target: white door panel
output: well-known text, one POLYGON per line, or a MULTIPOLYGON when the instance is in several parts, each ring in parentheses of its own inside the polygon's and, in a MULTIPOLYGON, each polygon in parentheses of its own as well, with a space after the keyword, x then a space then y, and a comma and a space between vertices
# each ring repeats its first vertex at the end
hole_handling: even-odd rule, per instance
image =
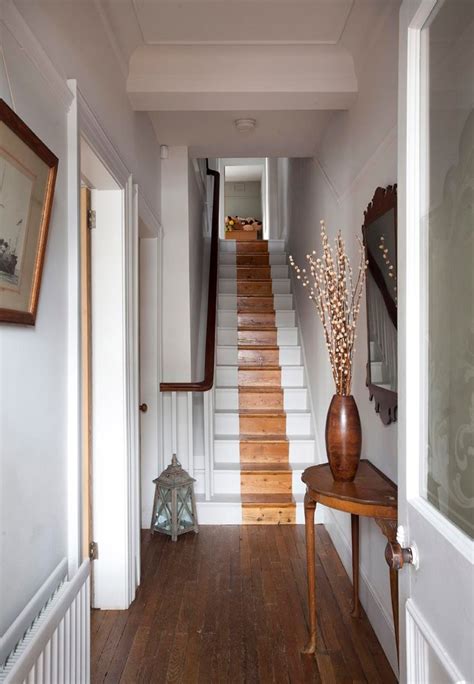
POLYGON ((405 0, 401 7, 399 83, 399 223, 398 227, 399 341, 399 522, 405 531, 405 545, 418 547, 419 569, 407 565, 400 572, 400 681, 416 684, 439 684, 474 681, 473 635, 474 631, 474 478, 472 452, 474 441, 474 279, 474 231, 473 194, 474 176, 473 53, 474 3, 465 0, 405 0))

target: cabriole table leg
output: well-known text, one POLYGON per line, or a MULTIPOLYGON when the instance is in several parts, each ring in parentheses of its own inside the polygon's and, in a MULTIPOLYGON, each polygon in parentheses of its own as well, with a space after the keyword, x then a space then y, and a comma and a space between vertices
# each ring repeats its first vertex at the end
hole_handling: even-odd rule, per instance
POLYGON ((316 502, 306 492, 304 501, 305 517, 306 550, 307 568, 308 596, 309 632, 309 639, 302 652, 306 654, 314 654, 316 651, 316 634, 317 630, 316 609, 315 578, 315 537, 314 522, 316 506, 316 502))
POLYGON ((351 616, 355 618, 360 618, 359 585, 359 516, 351 513, 351 525, 352 547, 352 568, 353 590, 353 603, 351 616))

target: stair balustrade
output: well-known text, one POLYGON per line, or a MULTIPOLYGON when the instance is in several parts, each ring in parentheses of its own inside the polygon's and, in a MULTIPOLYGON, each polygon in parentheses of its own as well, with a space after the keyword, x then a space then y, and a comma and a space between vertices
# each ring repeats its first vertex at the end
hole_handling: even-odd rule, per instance
POLYGON ((193 393, 202 393, 204 411, 203 422, 205 469, 205 499, 210 500, 213 493, 213 466, 214 376, 216 349, 217 292, 219 235, 219 215, 220 173, 210 168, 206 160, 206 174, 214 179, 213 190, 208 295, 205 352, 204 379, 196 382, 161 382, 159 391, 163 393, 163 443, 165 458, 170 462, 172 454, 187 454, 186 470, 194 477, 194 420, 200 420, 193 407, 193 393))

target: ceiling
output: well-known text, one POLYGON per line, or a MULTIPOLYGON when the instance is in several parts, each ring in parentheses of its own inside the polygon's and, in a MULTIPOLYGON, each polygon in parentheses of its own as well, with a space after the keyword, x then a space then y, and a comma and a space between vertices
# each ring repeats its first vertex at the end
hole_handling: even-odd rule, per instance
POLYGON ((189 146, 191 157, 263 157, 267 156, 284 157, 288 156, 292 157, 311 156, 314 152, 324 128, 332 113, 328 111, 246 111, 226 112, 179 111, 175 112, 152 112, 151 117, 158 139, 170 145, 184 145, 189 146), (257 122, 254 130, 247 134, 238 133, 233 122, 238 118, 254 118, 257 122))
POLYGON ((174 0, 133 0, 133 5, 144 43, 210 43, 235 41, 244 43, 255 42, 297 42, 338 43, 354 0, 216 0, 212 1, 188 0, 178 2, 174 0))
POLYGON ((264 166, 261 164, 244 164, 240 165, 225 165, 225 182, 248 182, 261 181, 263 174, 264 166))
POLYGON ((348 109, 357 97, 358 75, 370 53, 371 35, 376 33, 387 15, 399 0, 95 0, 127 81, 127 91, 134 110, 149 112, 160 144, 189 146, 191 156, 248 157, 273 156, 312 156, 328 121, 335 111, 348 109), (258 127, 251 134, 241 135, 234 129, 235 118, 256 118, 258 127))

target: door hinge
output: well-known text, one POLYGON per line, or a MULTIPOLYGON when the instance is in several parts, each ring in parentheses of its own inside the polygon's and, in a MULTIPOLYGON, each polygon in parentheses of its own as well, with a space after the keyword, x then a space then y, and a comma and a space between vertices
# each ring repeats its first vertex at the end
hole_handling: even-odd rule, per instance
POLYGON ((89 210, 88 211, 88 227, 91 231, 92 230, 96 228, 96 211, 92 209, 91 209, 89 210))
POLYGON ((98 543, 92 540, 89 544, 89 558, 92 562, 92 560, 96 560, 99 558, 98 547, 98 543))

